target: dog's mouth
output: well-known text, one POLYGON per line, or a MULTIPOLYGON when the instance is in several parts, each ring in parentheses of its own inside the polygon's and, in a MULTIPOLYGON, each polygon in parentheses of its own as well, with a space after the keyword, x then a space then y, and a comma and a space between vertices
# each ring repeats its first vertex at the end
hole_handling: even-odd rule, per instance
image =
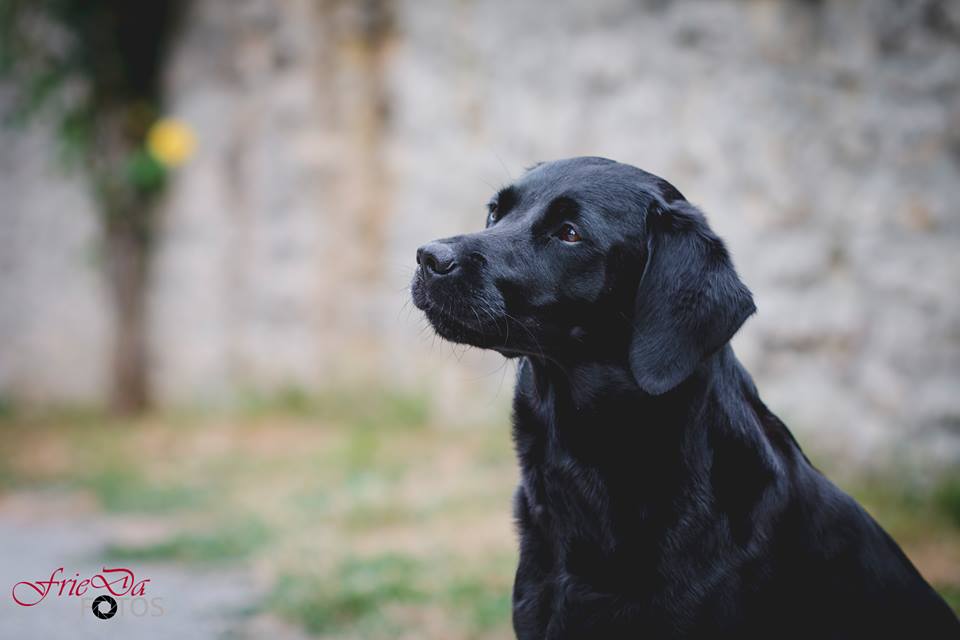
POLYGON ((492 318, 485 323, 480 311, 467 303, 461 302, 455 306, 451 303, 439 303, 424 296, 424 300, 418 300, 415 295, 414 300, 415 306, 422 310, 436 333, 446 340, 484 348, 496 347, 503 339, 503 335, 495 326, 492 318), (476 317, 472 321, 456 312, 462 305, 473 308, 476 317))
POLYGON ((474 293, 468 296, 461 291, 438 290, 418 274, 414 278, 411 288, 412 299, 415 306, 423 312, 436 334, 446 340, 479 348, 493 350, 508 358, 524 355, 545 356, 545 343, 537 334, 537 323, 531 318, 514 316, 504 311, 502 299, 492 301, 474 293))
POLYGON ((436 333, 448 341, 484 348, 505 349, 509 333, 508 320, 500 316, 491 305, 480 300, 471 300, 456 296, 437 296, 435 292, 428 291, 428 286, 419 277, 414 280, 411 290, 414 305, 423 312, 436 333))

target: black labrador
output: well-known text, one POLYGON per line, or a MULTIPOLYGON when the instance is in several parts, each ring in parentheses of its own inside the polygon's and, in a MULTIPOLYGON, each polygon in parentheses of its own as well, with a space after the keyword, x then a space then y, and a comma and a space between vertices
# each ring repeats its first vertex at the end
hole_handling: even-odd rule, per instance
POLYGON ((519 639, 722 638, 960 638, 960 622, 883 529, 858 504, 813 468, 784 424, 767 408, 727 342, 755 310, 751 294, 738 277, 723 242, 711 231, 703 215, 665 180, 623 163, 588 156, 537 165, 490 200, 485 231, 431 242, 416 251, 419 268, 412 286, 413 299, 441 337, 520 358, 514 403, 514 439, 522 471, 514 507, 520 535, 520 556, 513 596, 513 624, 519 639))

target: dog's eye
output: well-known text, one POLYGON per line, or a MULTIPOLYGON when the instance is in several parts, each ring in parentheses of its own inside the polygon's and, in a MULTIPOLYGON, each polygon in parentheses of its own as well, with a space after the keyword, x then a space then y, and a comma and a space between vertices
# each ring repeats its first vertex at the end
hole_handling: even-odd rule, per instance
POLYGON ((562 241, 569 243, 575 243, 580 242, 582 238, 576 229, 570 224, 563 224, 561 227, 557 235, 562 241))
POLYGON ((498 207, 497 203, 491 203, 487 205, 488 210, 487 225, 492 224, 496 222, 499 218, 498 207))

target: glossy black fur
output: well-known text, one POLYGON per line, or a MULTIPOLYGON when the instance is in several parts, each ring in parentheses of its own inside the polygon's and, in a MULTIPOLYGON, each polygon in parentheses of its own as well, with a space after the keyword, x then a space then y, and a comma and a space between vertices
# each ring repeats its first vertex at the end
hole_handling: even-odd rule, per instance
POLYGON ((521 358, 514 402, 514 436, 522 473, 514 504, 520 539, 520 557, 513 596, 514 626, 519 639, 720 638, 960 638, 958 619, 909 562, 897 545, 854 500, 833 485, 810 464, 783 423, 762 403, 753 382, 727 343, 754 309, 750 293, 737 277, 723 243, 712 233, 701 213, 667 182, 636 168, 599 158, 579 158, 538 165, 493 199, 487 230, 428 244, 418 252, 419 270, 413 284, 413 299, 442 337, 521 358), (565 242, 568 222, 579 233, 580 242, 565 242))

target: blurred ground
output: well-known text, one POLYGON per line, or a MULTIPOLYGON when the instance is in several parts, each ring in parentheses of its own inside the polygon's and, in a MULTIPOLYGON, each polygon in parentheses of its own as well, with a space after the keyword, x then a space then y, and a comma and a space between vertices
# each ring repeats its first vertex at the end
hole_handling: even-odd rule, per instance
MULTIPOLYGON (((152 579, 149 593, 165 598, 165 615, 154 618, 127 616, 110 621, 110 630, 143 637, 299 638, 310 635, 326 638, 510 639, 509 596, 516 554, 509 500, 516 476, 506 423, 447 429, 431 423, 423 397, 345 392, 322 397, 292 395, 268 402, 252 401, 231 415, 156 415, 128 422, 86 415, 4 417, 4 438, 0 447, 0 547, 5 548, 4 584, 40 577, 60 565, 92 570, 121 563, 152 579)), ((907 477, 861 479, 846 485, 905 547, 919 568, 956 607, 960 606, 960 481, 948 478, 926 488, 907 477)), ((0 636, 49 637, 67 626, 76 637, 100 637, 106 624, 73 611, 65 616, 7 605, 0 622, 0 636)), ((51 609, 78 605, 48 602, 51 609)))
MULTIPOLYGON (((95 418, 25 419, 6 424, 2 460, 4 496, 0 504, 0 543, 17 562, 4 562, 4 583, 39 578, 60 565, 91 567, 116 562, 153 575, 152 592, 170 600, 163 618, 134 620, 138 637, 151 629, 180 637, 260 637, 265 624, 273 637, 297 637, 301 631, 332 638, 510 638, 508 604, 515 555, 508 503, 516 475, 505 430, 481 427, 451 431, 425 424, 422 399, 406 397, 367 398, 355 396, 317 402, 294 398, 278 414, 253 407, 234 417, 153 417, 131 422, 105 422, 95 418), (194 634, 181 635, 181 624, 198 620, 194 634)), ((46 635, 58 617, 12 606, 0 631, 27 631, 27 637, 46 635)), ((102 623, 89 618, 89 625, 102 631, 102 623)), ((73 623, 76 614, 59 620, 73 623)))

